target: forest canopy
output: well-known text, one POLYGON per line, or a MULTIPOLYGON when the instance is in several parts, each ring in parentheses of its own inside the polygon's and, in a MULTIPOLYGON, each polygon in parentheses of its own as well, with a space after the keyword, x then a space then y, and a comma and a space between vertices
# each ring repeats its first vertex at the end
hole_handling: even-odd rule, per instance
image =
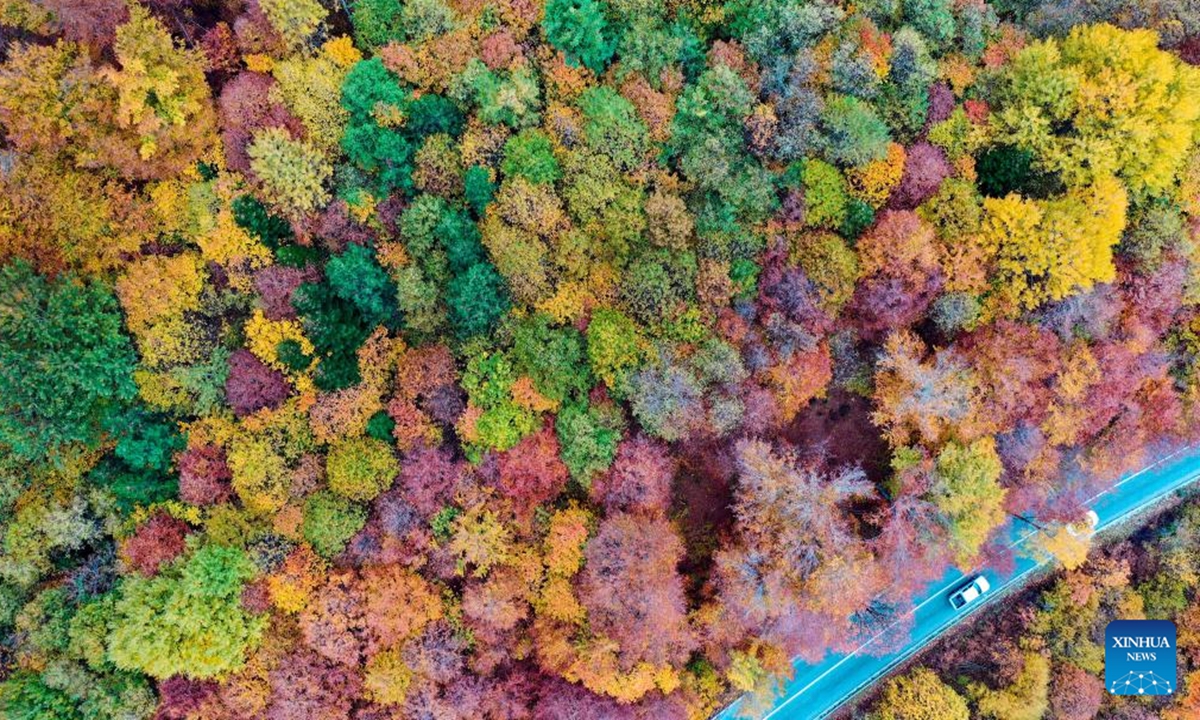
MULTIPOLYGON (((796 658, 813 663, 902 622, 916 593, 951 567, 1006 566, 1011 522, 1037 529, 1033 550, 1071 570, 1048 594, 1130 575, 1123 567, 1083 566, 1090 547, 1074 530, 1094 496, 1126 472, 1200 433, 1200 11, 1185 1, 979 0, 0 0, 0 716, 44 720, 564 720, 571 718, 702 720, 746 692, 748 711, 770 700, 796 658)), ((910 718, 906 706, 938 704, 951 717, 1019 718, 1009 709, 1051 703, 1058 718, 1089 718, 1095 657, 1063 646, 1080 621, 1045 610, 1035 617, 1042 646, 1005 651, 1002 683, 922 670, 885 685, 878 717, 910 718)), ((1183 614, 1191 593, 1175 575, 1145 575, 1142 604, 1183 614)))

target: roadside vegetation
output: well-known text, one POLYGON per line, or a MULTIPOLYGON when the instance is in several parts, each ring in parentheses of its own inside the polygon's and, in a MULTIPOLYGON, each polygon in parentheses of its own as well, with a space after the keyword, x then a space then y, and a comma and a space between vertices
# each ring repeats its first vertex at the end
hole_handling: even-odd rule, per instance
MULTIPOLYGON (((1072 569, 1068 582, 1182 613, 1176 585, 1147 591, 1139 563, 1084 566, 1086 501, 1124 472, 1200 434, 1200 69, 1200 14, 1187 4, 951 0, 0 0, 0 717, 22 720, 567 720, 700 720, 746 692, 749 710, 768 706, 795 657, 817 662, 904 617, 914 593, 949 567, 1005 562, 1003 535, 1016 515, 1042 528, 1034 550, 1072 569)), ((1095 669, 1045 639, 975 691, 926 674, 918 682, 971 707, 1095 669)))
POLYGON ((1186 720, 1200 716, 1200 502, 1194 496, 1130 538, 1095 551, 1081 567, 1055 573, 1039 585, 983 613, 952 636, 938 642, 917 657, 911 669, 885 683, 878 694, 853 716, 872 720, 1042 720, 1186 720), (1177 626, 1178 679, 1183 692, 1156 697, 1117 696, 1106 693, 1104 676, 1105 628, 1112 619, 1171 619, 1177 626))

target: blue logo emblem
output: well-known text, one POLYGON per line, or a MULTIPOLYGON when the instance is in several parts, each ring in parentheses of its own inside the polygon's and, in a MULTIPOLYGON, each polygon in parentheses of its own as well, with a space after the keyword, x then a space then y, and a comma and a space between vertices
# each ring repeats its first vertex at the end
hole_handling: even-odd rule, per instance
POLYGON ((1176 627, 1173 622, 1162 620, 1114 620, 1107 625, 1105 635, 1105 685, 1112 695, 1171 695, 1177 691, 1176 627))

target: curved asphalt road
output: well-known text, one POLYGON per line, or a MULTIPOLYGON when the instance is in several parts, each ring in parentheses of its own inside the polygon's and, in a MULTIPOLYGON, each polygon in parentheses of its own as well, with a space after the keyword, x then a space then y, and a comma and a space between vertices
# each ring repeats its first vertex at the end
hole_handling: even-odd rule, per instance
MULTIPOLYGON (((1013 575, 1000 578, 994 571, 984 570, 993 588, 983 599, 961 611, 954 611, 948 603, 948 595, 966 582, 966 575, 953 567, 921 597, 915 599, 913 627, 908 643, 901 650, 882 656, 873 656, 866 653, 873 641, 868 641, 851 654, 829 656, 820 663, 811 665, 800 661, 794 663, 794 676, 772 708, 760 720, 816 720, 827 717, 849 700, 965 618, 1004 595, 1006 590, 1018 588, 1046 563, 1018 554, 1013 575)), ((1135 514, 1175 491, 1200 479, 1200 447, 1174 452, 1138 471, 1122 478, 1116 485, 1092 499, 1091 506, 1100 519, 1096 530, 1102 530, 1135 514)), ((1012 530, 1012 548, 1021 547, 1035 532, 1014 519, 1012 530)), ((716 720, 734 720, 742 703, 740 699, 716 715, 716 720)))

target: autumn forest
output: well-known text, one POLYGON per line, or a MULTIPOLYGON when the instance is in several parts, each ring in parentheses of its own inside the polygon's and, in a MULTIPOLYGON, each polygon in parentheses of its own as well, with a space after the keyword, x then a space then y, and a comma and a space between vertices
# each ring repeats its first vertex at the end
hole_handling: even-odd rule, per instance
POLYGON ((1192 703, 1176 720, 1200 717, 1200 507, 1185 507, 1119 547, 1093 547, 1082 532, 1090 500, 1124 473, 1200 438, 1200 67, 1200 6, 1181 0, 333 0, 0 0, 0 718, 19 720, 703 720, 742 696, 747 713, 769 708, 794 659, 814 663, 885 631, 903 644, 914 595, 951 568, 1011 565, 1006 529, 1018 518, 1040 529, 1028 550, 1062 570, 933 664, 894 678, 857 715, 874 720, 1137 720, 1165 717, 1162 707, 1106 701, 1090 636, 1120 612, 1175 619, 1197 646, 1179 673, 1192 703))

